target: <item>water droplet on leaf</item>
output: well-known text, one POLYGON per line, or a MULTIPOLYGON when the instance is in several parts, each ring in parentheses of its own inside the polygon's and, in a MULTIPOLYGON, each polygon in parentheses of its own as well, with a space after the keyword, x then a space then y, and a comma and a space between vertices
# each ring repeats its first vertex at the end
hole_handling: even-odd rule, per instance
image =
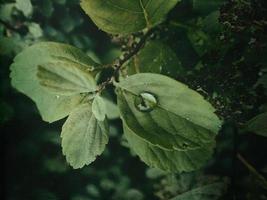
POLYGON ((59 99, 61 97, 58 95, 56 95, 56 99, 59 99))
POLYGON ((135 105, 138 110, 142 112, 149 112, 151 111, 157 106, 158 102, 154 94, 152 94, 148 92, 143 92, 139 94, 140 95, 136 97, 135 101, 135 105))

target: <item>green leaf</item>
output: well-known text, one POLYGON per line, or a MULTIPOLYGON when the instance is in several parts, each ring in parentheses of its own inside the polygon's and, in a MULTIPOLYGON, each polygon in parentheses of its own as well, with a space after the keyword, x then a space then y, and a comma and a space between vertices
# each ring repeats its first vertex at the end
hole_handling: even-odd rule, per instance
POLYGON ((167 75, 171 75, 175 77, 182 69, 181 68, 181 63, 171 48, 161 42, 153 41, 147 43, 143 49, 141 49, 137 55, 133 57, 128 65, 127 70, 127 74, 130 75, 137 73, 145 73, 143 72, 157 73, 167 75))
POLYGON ((81 6, 84 10, 98 27, 106 32, 114 34, 125 34, 139 31, 145 28, 150 28, 158 24, 163 20, 165 16, 180 0, 167 0, 169 1, 161 0, 96 0, 81 0, 81 6))
POLYGON ((92 111, 97 119, 100 121, 104 121, 106 114, 106 105, 103 99, 103 98, 98 95, 96 95, 93 101, 92 106, 92 111))
POLYGON ((220 198, 224 192, 225 190, 225 183, 219 182, 215 183, 214 183, 207 185, 201 186, 179 195, 171 199, 172 200, 215 200, 220 198))
POLYGON ((33 7, 31 1, 32 0, 16 0, 16 8, 21 11, 23 12, 24 16, 26 16, 27 17, 31 15, 33 11, 33 7))
POLYGON ((192 44, 192 45, 199 56, 203 56, 209 49, 211 45, 210 43, 212 42, 211 39, 208 34, 201 30, 197 30, 193 29, 189 31, 188 32, 188 37, 192 44))
POLYGON ((211 143, 221 127, 221 123, 217 116, 214 113, 215 109, 196 92, 190 89, 185 85, 165 76, 156 74, 144 73, 140 73, 129 77, 115 84, 117 88, 118 104, 123 122, 137 135, 151 144, 156 145, 162 148, 170 150, 185 150, 201 148, 209 143, 211 143))
POLYGON ((0 40, 0 55, 7 55, 11 54, 14 50, 15 49, 17 48, 17 43, 16 39, 9 37, 1 37, 0 40))
POLYGON ((43 36, 43 32, 39 24, 35 23, 29 23, 28 25, 29 33, 31 33, 31 34, 34 38, 38 38, 43 36))
POLYGON ((74 62, 70 60, 59 59, 50 63, 46 63, 38 66, 38 70, 37 75, 39 82, 40 80, 40 85, 47 89, 48 91, 56 94, 65 95, 73 95, 81 93, 87 93, 92 92, 96 90, 96 82, 93 77, 91 73, 91 69, 86 66, 79 63, 74 62))
POLYGON ((254 132, 256 134, 267 137, 267 112, 260 114, 248 121, 245 125, 245 130, 250 132, 254 132))
POLYGON ((11 66, 11 80, 12 86, 29 97, 35 102, 42 117, 44 121, 53 122, 57 120, 61 119, 67 116, 72 110, 75 107, 79 104, 83 97, 79 94, 74 95, 70 96, 63 95, 59 95, 48 92, 47 89, 40 85, 37 76, 37 70, 38 66, 45 66, 48 64, 53 64, 64 61, 67 62, 76 63, 76 65, 85 66, 83 67, 91 70, 95 64, 91 59, 80 50, 74 47, 67 45, 58 43, 48 42, 43 42, 34 45, 26 49, 15 57, 14 62, 11 66))
POLYGON ((154 145, 150 144, 136 135, 133 131, 128 128, 126 124, 124 124, 124 135, 128 142, 130 147, 140 158, 144 162, 149 166, 157 168, 165 171, 174 172, 187 172, 199 169, 201 167, 206 164, 207 160, 211 158, 215 144, 215 142, 209 144, 204 147, 194 150, 187 150, 183 151, 173 150, 165 150, 154 145))
POLYGON ((104 150, 105 146, 108 142, 108 138, 107 134, 108 130, 106 122, 99 122, 93 114, 91 108, 91 104, 86 103, 79 106, 73 110, 68 118, 64 124, 62 128, 62 134, 61 132, 63 153, 65 155, 67 160, 73 168, 77 169, 89 164, 95 160, 97 156, 101 154, 104 150))
POLYGON ((12 15, 13 11, 16 6, 16 3, 2 3, 0 6, 0 19, 4 20, 5 21, 11 21, 12 19, 12 15))

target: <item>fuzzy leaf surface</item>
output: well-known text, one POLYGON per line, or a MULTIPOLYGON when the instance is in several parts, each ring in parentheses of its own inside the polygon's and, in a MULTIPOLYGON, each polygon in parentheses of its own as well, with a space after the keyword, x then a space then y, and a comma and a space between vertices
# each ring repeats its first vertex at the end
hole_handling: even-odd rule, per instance
POLYGON ((89 164, 95 160, 97 156, 101 154, 104 150, 105 146, 108 142, 108 135, 107 137, 108 128, 106 122, 98 121, 91 110, 91 106, 88 102, 77 107, 69 116, 62 128, 62 134, 61 132, 63 154, 66 155, 67 160, 73 168, 77 169, 89 164))

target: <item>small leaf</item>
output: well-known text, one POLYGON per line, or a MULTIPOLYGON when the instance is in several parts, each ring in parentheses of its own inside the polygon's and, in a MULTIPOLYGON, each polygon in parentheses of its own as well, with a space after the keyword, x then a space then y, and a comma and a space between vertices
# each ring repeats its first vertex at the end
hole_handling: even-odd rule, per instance
POLYGON ((23 12, 24 16, 26 16, 27 17, 31 15, 33 11, 33 7, 31 1, 32 0, 16 0, 16 8, 21 11, 23 12))
POLYGON ((31 34, 34 38, 38 38, 43 36, 43 32, 39 24, 35 23, 29 23, 28 25, 29 33, 31 33, 31 34))
POLYGON ((139 137, 124 124, 124 134, 129 144, 131 149, 139 156, 141 160, 147 164, 148 166, 157 168, 165 171, 174 172, 187 172, 199 169, 201 167, 207 162, 207 160, 211 158, 215 144, 215 142, 208 144, 204 147, 194 150, 187 150, 183 151, 173 150, 165 150, 149 143, 139 137))
POLYGON ((104 121, 106 114, 106 105, 103 99, 103 98, 98 95, 96 95, 93 101, 92 106, 92 111, 97 119, 100 121, 104 121))
POLYGON ((245 130, 250 132, 254 132, 256 134, 267 137, 267 112, 260 114, 248 121, 245 125, 245 130))
POLYGON ((81 0, 81 6, 85 12, 89 15, 92 20, 98 27, 106 32, 114 34, 125 34, 139 31, 147 27, 150 28, 158 24, 163 20, 165 16, 180 0, 123 0, 110 0, 106 1, 102 0, 81 0))
POLYGON ((47 64, 54 64, 62 61, 74 63, 77 65, 84 66, 82 67, 91 70, 96 65, 89 57, 80 50, 74 47, 67 45, 58 43, 50 42, 42 42, 27 48, 15 57, 14 62, 11 66, 11 79, 12 86, 29 97, 35 102, 42 117, 44 121, 53 122, 57 120, 61 119, 65 117, 80 103, 83 98, 83 96, 79 94, 68 96, 61 95, 48 92, 47 89, 40 85, 39 81, 37 78, 37 70, 38 66, 47 66, 47 64))
POLYGON ((91 108, 91 104, 86 103, 77 107, 70 115, 64 124, 62 128, 62 134, 61 132, 63 153, 65 155, 67 160, 73 168, 77 169, 89 164, 95 160, 97 156, 101 154, 104 150, 105 146, 108 142, 108 138, 107 134, 108 130, 106 122, 99 122, 93 114, 91 108))
POLYGON ((225 183, 220 182, 216 182, 208 185, 201 186, 197 188, 195 188, 189 191, 179 195, 171 199, 172 200, 216 200, 220 198, 223 194, 225 191, 226 187, 225 183))
POLYGON ((182 70, 181 63, 171 48, 161 42, 151 41, 146 44, 144 48, 140 50, 138 54, 132 58, 127 68, 127 74, 130 75, 137 73, 143 73, 147 72, 152 73, 157 73, 161 74, 174 76, 174 77, 182 70))
POLYGON ((183 150, 196 149, 205 146, 213 141, 221 126, 221 122, 214 113, 215 109, 196 92, 190 89, 185 85, 165 76, 156 74, 144 73, 140 73, 129 77, 116 84, 118 99, 118 104, 123 122, 137 135, 145 140, 149 143, 168 150, 183 150))

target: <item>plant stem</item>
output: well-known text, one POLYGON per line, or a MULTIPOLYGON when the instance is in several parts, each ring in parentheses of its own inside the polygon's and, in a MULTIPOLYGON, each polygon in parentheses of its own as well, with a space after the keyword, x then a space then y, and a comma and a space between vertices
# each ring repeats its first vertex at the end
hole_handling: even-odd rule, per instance
POLYGON ((127 52, 123 54, 122 58, 120 57, 115 60, 112 64, 106 65, 115 69, 111 77, 109 78, 99 86, 99 89, 95 92, 102 92, 106 87, 106 86, 110 84, 115 80, 118 73, 124 64, 139 52, 139 51, 145 44, 147 39, 154 33, 155 29, 149 29, 144 35, 138 43, 131 49, 127 52))

